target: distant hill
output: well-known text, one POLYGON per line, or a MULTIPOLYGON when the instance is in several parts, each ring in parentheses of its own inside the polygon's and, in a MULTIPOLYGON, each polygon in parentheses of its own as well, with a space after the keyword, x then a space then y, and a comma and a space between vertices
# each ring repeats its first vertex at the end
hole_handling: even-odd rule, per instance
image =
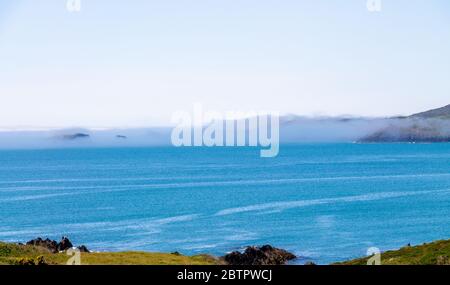
MULTIPOLYGON (((281 144, 304 143, 339 143, 360 142, 364 143, 379 142, 450 142, 450 104, 444 107, 408 116, 379 118, 342 116, 338 117, 309 117, 290 115, 280 117, 280 127, 279 131, 281 144)), ((95 129, 74 128, 64 129, 34 130, 0 130, 0 149, 17 149, 91 147, 135 147, 170 146, 173 126, 166 127, 95 129)))
POLYGON ((450 119, 450 104, 446 106, 441 108, 440 108, 427 111, 416 114, 410 116, 410 118, 423 118, 430 119, 428 118, 446 119, 450 119))
POLYGON ((408 120, 402 121, 393 122, 388 126, 372 134, 361 139, 360 142, 415 142, 419 143, 434 142, 450 142, 450 136, 448 127, 443 126, 443 122, 413 121, 408 120))
POLYGON ((447 106, 412 115, 407 117, 393 118, 389 121, 387 125, 371 134, 366 136, 359 140, 361 142, 450 142, 450 105, 447 106))

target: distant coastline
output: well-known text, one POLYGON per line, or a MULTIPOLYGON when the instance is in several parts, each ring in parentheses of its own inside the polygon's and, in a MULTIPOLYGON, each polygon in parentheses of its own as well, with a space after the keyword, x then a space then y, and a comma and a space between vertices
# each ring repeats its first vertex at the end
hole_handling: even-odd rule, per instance
MULTIPOLYGON (((450 105, 409 116, 384 118, 346 117, 318 117, 314 118, 292 115, 280 117, 280 144, 307 143, 349 143, 353 142, 370 143, 410 142, 419 143, 450 142, 450 105)), ((4 130, 0 132, 0 149, 32 149, 55 148, 94 147, 138 147, 171 146, 171 127, 151 127, 149 128, 129 128, 93 129, 80 128, 39 130, 4 130)))

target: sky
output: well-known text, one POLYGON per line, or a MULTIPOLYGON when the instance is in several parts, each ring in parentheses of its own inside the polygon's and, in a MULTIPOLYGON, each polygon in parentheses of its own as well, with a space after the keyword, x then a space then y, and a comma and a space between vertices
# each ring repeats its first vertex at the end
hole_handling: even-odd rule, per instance
POLYGON ((340 115, 373 116, 405 115, 450 104, 450 0, 381 0, 381 12, 370 12, 366 6, 367 0, 257 0, 81 0, 81 11, 68 12, 65 0, 0 0, 0 128, 92 127, 136 127, 169 125, 173 112, 192 111, 194 103, 200 103, 206 111, 276 111, 281 113, 311 116, 336 116, 340 115))

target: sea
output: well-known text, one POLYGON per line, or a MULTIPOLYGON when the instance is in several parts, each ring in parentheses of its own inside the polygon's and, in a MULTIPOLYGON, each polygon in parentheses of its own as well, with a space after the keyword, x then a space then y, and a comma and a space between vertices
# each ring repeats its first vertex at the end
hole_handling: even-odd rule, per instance
POLYGON ((369 248, 378 248, 381 252, 402 247, 408 244, 416 245, 450 237, 450 144, 382 144, 331 143, 281 145, 279 156, 272 158, 260 158, 260 149, 230 147, 216 148, 198 147, 100 148, 9 150, 0 150, 0 242, 23 242, 38 237, 57 239, 67 235, 76 246, 83 244, 93 251, 127 251, 178 252, 189 255, 205 253, 220 256, 247 246, 269 244, 290 251, 300 257, 292 263, 302 264, 310 260, 321 265, 365 256, 369 248))

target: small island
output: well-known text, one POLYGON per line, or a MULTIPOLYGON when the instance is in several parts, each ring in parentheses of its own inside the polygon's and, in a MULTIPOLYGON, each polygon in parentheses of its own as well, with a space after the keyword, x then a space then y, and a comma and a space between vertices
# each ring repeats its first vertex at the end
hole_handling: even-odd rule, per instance
POLYGON ((83 139, 89 138, 90 136, 89 134, 81 133, 74 133, 76 134, 72 134, 64 135, 62 138, 66 140, 70 140, 83 139))

